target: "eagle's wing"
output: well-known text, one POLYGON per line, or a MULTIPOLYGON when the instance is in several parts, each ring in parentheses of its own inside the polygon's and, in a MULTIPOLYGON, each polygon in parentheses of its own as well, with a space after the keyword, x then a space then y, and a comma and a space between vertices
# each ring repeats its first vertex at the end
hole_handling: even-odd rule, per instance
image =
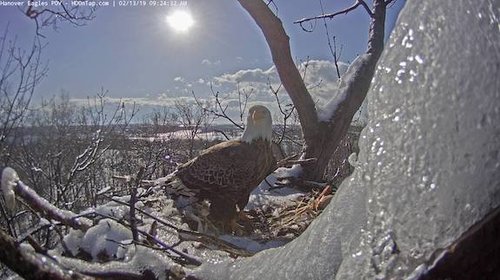
POLYGON ((239 141, 227 141, 211 147, 202 152, 199 156, 179 167, 176 175, 188 189, 199 190, 200 197, 210 199, 215 198, 220 199, 222 198, 230 200, 235 203, 239 200, 241 196, 248 193, 270 173, 270 165, 276 164, 268 142, 255 142, 251 144, 239 141))

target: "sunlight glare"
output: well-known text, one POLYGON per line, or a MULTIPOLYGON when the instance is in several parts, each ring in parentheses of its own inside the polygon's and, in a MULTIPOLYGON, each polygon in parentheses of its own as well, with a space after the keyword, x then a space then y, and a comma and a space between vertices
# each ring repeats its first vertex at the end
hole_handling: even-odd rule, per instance
POLYGON ((186 11, 180 10, 178 10, 168 15, 166 19, 171 28, 178 32, 186 32, 194 25, 194 21, 190 13, 186 11))

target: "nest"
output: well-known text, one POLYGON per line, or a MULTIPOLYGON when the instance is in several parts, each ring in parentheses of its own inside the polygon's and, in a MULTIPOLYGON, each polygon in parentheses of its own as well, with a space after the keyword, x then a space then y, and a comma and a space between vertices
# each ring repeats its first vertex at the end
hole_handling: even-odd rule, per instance
POLYGON ((309 225, 322 211, 328 204, 333 196, 332 189, 330 186, 326 186, 321 192, 315 190, 309 193, 304 194, 300 199, 287 204, 286 206, 268 207, 263 209, 257 208, 245 212, 250 222, 253 229, 252 235, 259 236, 262 240, 287 239, 293 239, 300 235, 309 225))

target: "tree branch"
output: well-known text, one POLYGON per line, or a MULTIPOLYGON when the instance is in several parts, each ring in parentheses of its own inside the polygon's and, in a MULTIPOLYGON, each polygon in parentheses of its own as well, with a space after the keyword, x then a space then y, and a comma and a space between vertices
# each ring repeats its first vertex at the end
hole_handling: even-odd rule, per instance
POLYGON ((268 44, 269 44, 272 57, 281 81, 285 89, 290 96, 294 104, 301 104, 301 106, 296 106, 297 111, 303 132, 304 136, 312 137, 317 128, 318 118, 314 102, 306 87, 296 66, 292 58, 290 49, 289 38, 286 34, 281 21, 269 8, 262 0, 238 0, 241 5, 251 16, 262 31, 268 44))
POLYGON ((353 5, 343 10, 334 13, 328 14, 324 14, 313 17, 305 18, 295 21, 293 23, 298 24, 304 29, 302 26, 303 23, 306 22, 314 20, 330 18, 329 19, 335 18, 334 17, 342 14, 346 14, 356 9, 360 6, 362 6, 370 16, 371 17, 373 17, 373 13, 368 6, 365 1, 361 0, 357 0, 353 5))
POLYGON ((41 32, 44 27, 51 26, 56 29, 58 23, 66 21, 75 26, 83 26, 86 22, 94 19, 94 14, 96 10, 96 7, 73 6, 68 8, 62 0, 56 0, 60 3, 52 9, 46 8, 38 11, 33 4, 34 0, 29 0, 29 5, 24 14, 29 18, 35 21, 36 29, 36 36, 45 37, 41 32))
POLYGON ((82 275, 74 271, 70 271, 63 268, 57 263, 47 258, 45 262, 41 262, 39 257, 35 252, 25 248, 22 248, 20 244, 12 237, 7 234, 4 230, 0 228, 0 247, 2 248, 0 251, 0 261, 22 277, 28 279, 52 279, 59 280, 94 279, 94 278, 82 275))
MULTIPOLYGON (((60 209, 50 203, 45 199, 41 197, 33 190, 27 186, 21 181, 18 178, 14 170, 6 167, 5 170, 10 169, 10 172, 2 172, 2 176, 9 176, 11 180, 16 180, 11 182, 4 178, 2 178, 2 188, 5 197, 7 188, 6 184, 12 184, 13 190, 17 196, 21 197, 32 209, 48 219, 55 220, 74 229, 85 231, 92 226, 91 224, 81 219, 74 213, 70 211, 60 209)), ((10 198, 14 200, 14 197, 10 198)))

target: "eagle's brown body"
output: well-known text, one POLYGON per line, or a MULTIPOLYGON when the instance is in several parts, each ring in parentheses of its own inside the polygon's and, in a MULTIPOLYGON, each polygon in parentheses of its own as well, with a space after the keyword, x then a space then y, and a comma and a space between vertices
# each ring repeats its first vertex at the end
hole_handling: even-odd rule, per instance
POLYGON ((232 217, 236 212, 236 204, 242 211, 248 202, 250 193, 275 169, 276 161, 272 153, 269 141, 259 139, 249 143, 238 140, 224 142, 211 147, 202 152, 199 156, 180 166, 175 174, 176 177, 180 179, 185 187, 193 191, 198 199, 202 200, 206 199, 210 201, 210 215, 217 220, 226 220, 232 217))
MULTIPOLYGON (((205 150, 198 156, 184 164, 180 165, 174 173, 166 177, 157 179, 155 184, 159 186, 166 186, 167 192, 176 198, 183 197, 189 199, 187 205, 195 204, 206 200, 210 201, 209 218, 218 223, 222 223, 223 227, 232 223, 236 220, 237 212, 237 206, 242 211, 248 202, 250 193, 276 168, 276 161, 271 151, 272 123, 271 115, 267 107, 257 105, 250 108, 245 131, 240 139, 220 143, 205 150)), ((199 213, 185 213, 187 217, 198 217, 199 213)), ((181 199, 176 199, 177 205, 182 208, 181 199)))

